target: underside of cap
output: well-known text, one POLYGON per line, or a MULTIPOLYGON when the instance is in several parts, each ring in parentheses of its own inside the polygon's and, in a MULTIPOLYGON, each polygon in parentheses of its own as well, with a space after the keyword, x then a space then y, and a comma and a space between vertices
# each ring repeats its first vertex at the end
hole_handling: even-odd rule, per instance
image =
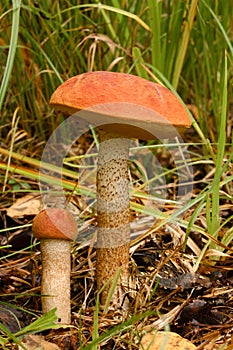
MULTIPOLYGON (((125 125, 128 124, 127 129, 127 136, 147 139, 154 138, 148 131, 142 132, 148 126, 158 126, 162 130, 165 125, 171 125, 179 129, 183 129, 191 126, 191 121, 186 109, 177 96, 164 86, 151 82, 137 76, 129 74, 113 72, 98 71, 96 72, 91 72, 72 77, 58 87, 51 97, 50 103, 55 109, 64 113, 70 115, 82 110, 89 110, 102 116, 102 124, 114 125, 123 123, 124 127, 121 129, 126 129, 125 125), (128 133, 131 125, 142 130, 138 136, 134 129, 132 135, 128 133)), ((109 125, 107 129, 112 129, 109 125)))

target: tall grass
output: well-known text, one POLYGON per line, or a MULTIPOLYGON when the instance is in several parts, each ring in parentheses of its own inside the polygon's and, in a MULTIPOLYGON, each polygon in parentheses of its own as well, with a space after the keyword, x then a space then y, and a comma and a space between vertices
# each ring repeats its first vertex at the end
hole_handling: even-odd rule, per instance
MULTIPOLYGON (((196 20, 196 24, 193 29, 193 33, 187 62, 183 68, 187 71, 186 84, 192 84, 194 96, 190 97, 190 101, 194 101, 198 108, 199 122, 201 128, 205 135, 213 142, 217 141, 220 130, 221 121, 222 99, 223 99, 222 88, 225 77, 224 66, 225 68, 225 56, 227 53, 228 61, 227 82, 228 94, 229 98, 227 102, 227 108, 226 113, 228 114, 230 110, 230 104, 232 103, 233 55, 233 45, 232 47, 233 37, 232 31, 230 28, 230 17, 232 18, 233 12, 230 0, 224 3, 212 1, 207 2, 203 0, 199 2, 196 20)), ((231 137, 229 131, 227 135, 227 140, 230 141, 231 137)))
MULTIPOLYGON (((46 126, 50 132, 54 126, 48 103, 51 94, 57 85, 69 77, 90 70, 111 70, 135 73, 148 77, 148 73, 141 64, 149 64, 154 75, 158 77, 157 72, 163 75, 181 94, 186 101, 197 105, 199 113, 199 121, 202 131, 215 142, 215 135, 208 129, 208 119, 212 116, 218 134, 221 108, 221 82, 223 78, 224 57, 227 50, 230 63, 232 63, 232 35, 230 22, 232 17, 231 1, 225 1, 223 6, 221 2, 198 0, 182 1, 130 1, 123 4, 115 0, 98 3, 82 3, 78 5, 74 2, 52 1, 49 7, 47 2, 40 3, 38 8, 30 2, 13 1, 13 7, 9 0, 2 5, 1 28, 1 68, 2 88, 0 101, 9 112, 5 119, 9 120, 13 109, 19 105, 21 109, 23 125, 31 135, 31 122, 33 121, 35 132, 46 138, 46 126), (4 95, 9 82, 8 96, 4 95), (141 71, 137 70, 140 63, 141 71)), ((228 85, 231 93, 232 64, 229 64, 228 85)))
POLYGON ((3 76, 0 88, 0 110, 1 112, 2 105, 6 94, 7 88, 10 78, 15 57, 15 53, 17 45, 18 36, 19 28, 20 6, 20 2, 19 0, 15 0, 13 1, 12 12, 12 23, 11 36, 9 48, 9 52, 7 58, 6 67, 3 76))

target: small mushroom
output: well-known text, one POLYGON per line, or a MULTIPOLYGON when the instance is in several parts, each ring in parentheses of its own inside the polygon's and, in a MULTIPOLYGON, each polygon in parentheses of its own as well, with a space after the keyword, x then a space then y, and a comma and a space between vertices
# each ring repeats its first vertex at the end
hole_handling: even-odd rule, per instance
MULTIPOLYGON (((97 174, 97 210, 98 224, 96 260, 96 278, 99 291, 107 281, 113 279, 119 269, 121 269, 120 277, 113 298, 113 303, 118 306, 122 305, 125 294, 128 290, 129 276, 130 223, 130 206, 128 189, 129 177, 128 163, 130 138, 135 138, 147 140, 155 138, 154 133, 162 138, 168 137, 171 130, 171 125, 179 129, 184 129, 192 125, 189 116, 184 106, 170 90, 160 85, 130 74, 98 71, 79 75, 67 80, 53 93, 50 102, 53 107, 57 110, 70 115, 82 110, 87 110, 86 117, 91 124, 96 126, 100 139, 97 174)), ((102 292, 102 304, 106 302, 109 290, 109 286, 102 292)))
POLYGON ((70 289, 71 256, 70 251, 70 242, 76 238, 77 230, 77 224, 72 214, 70 214, 67 210, 60 208, 49 208, 42 211, 33 219, 32 230, 35 237, 40 240, 40 244, 42 264, 42 278, 41 282, 42 310, 44 314, 54 308, 57 308, 56 314, 58 318, 59 323, 65 324, 69 324, 71 320, 70 289))

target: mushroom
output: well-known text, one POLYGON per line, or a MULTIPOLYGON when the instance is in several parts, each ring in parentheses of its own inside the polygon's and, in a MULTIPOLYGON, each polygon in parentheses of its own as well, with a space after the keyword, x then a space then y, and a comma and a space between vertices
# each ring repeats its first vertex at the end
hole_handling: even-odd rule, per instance
MULTIPOLYGON (((179 131, 190 126, 191 122, 186 109, 177 97, 168 89, 160 85, 130 74, 98 71, 74 76, 59 86, 52 96, 50 102, 55 109, 65 114, 71 115, 80 111, 87 110, 85 117, 91 124, 96 126, 99 136, 100 143, 99 147, 97 173, 97 217, 98 223, 96 261, 96 277, 98 291, 110 280, 113 280, 120 268, 120 276, 112 300, 114 304, 118 306, 123 305, 129 282, 130 217, 130 205, 128 189, 129 179, 128 159, 129 155, 129 139, 134 138, 147 140, 155 139, 155 133, 158 139, 168 137, 174 125, 179 131)), ((106 302, 111 283, 102 292, 101 298, 102 304, 106 302)))
POLYGON ((42 264, 41 295, 42 295, 42 310, 44 314, 54 308, 57 309, 56 314, 58 318, 58 322, 64 324, 69 324, 71 320, 70 289, 71 256, 70 251, 70 242, 76 238, 77 230, 77 224, 72 214, 70 214, 67 210, 60 208, 49 208, 39 212, 33 221, 32 230, 35 237, 40 240, 40 244, 42 264))

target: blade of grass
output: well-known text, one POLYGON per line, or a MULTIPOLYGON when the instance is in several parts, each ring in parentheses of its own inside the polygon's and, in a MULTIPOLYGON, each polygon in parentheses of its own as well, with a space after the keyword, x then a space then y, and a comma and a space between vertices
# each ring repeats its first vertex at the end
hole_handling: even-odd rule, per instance
POLYGON ((17 131, 17 126, 19 122, 19 118, 16 119, 17 113, 19 110, 19 108, 17 108, 13 116, 12 125, 12 136, 11 140, 10 147, 9 155, 7 163, 8 165, 6 169, 3 186, 3 190, 2 188, 3 193, 5 192, 5 188, 8 180, 9 166, 11 162, 11 157, 13 149, 15 139, 16 129, 17 131))
POLYGON ((106 284, 106 285, 110 283, 111 283, 111 284, 108 294, 107 299, 104 306, 104 311, 102 312, 107 313, 107 311, 109 307, 111 301, 113 297, 114 292, 117 285, 118 281, 120 277, 121 272, 121 268, 120 267, 117 271, 117 272, 114 277, 113 281, 108 281, 106 284))
POLYGON ((100 7, 100 12, 103 17, 108 29, 110 33, 112 38, 116 41, 119 42, 118 37, 113 26, 112 26, 110 18, 109 18, 107 13, 106 12, 104 8, 100 7))
POLYGON ((137 47, 133 47, 132 54, 136 71, 138 76, 139 76, 143 78, 148 80, 149 77, 147 72, 144 67, 144 59, 143 61, 141 50, 137 47))
MULTIPOLYGON (((100 296, 100 292, 98 292, 97 295, 95 304, 94 317, 93 321, 94 325, 93 324, 92 340, 94 343, 98 340, 99 334, 99 309, 100 301, 99 303, 100 296)), ((93 350, 98 350, 98 345, 97 343, 93 345, 93 350)))
POLYGON ((149 19, 150 25, 153 35, 151 42, 152 59, 151 61, 153 66, 160 71, 163 72, 162 59, 163 59, 162 55, 161 46, 161 31, 162 9, 162 1, 147 0, 149 11, 149 19))
MULTIPOLYGON (((61 169, 60 167, 53 164, 42 162, 39 160, 29 157, 20 154, 15 152, 11 152, 11 153, 7 150, 0 147, 0 153, 9 157, 11 157, 11 159, 15 159, 28 164, 42 169, 51 171, 57 173, 61 173, 61 169)), ((62 174, 69 177, 77 180, 78 178, 78 173, 74 171, 67 169, 63 168, 62 170, 62 174)), ((73 160, 71 156, 69 160, 73 160)), ((25 168, 25 175, 26 173, 26 169, 28 168, 25 168)), ((85 155, 86 158, 89 155, 85 155)), ((3 165, 5 163, 2 163, 2 167, 3 165)))
MULTIPOLYGON (((200 137, 202 141, 204 147, 206 147, 208 155, 209 154, 211 154, 212 158, 214 159, 215 156, 209 139, 206 138, 202 130, 195 119, 194 118, 190 111, 188 109, 186 105, 177 92, 172 85, 161 72, 151 65, 150 64, 146 64, 151 70, 155 72, 155 73, 166 87, 168 87, 180 100, 183 104, 186 109, 188 114, 189 114, 190 118, 192 121, 192 125, 200 137)), ((155 77, 154 75, 154 80, 157 81, 156 75, 155 77)))
POLYGON ((98 338, 81 349, 84 350, 92 350, 94 345, 97 345, 119 334, 124 333, 128 330, 132 328, 134 324, 135 323, 147 317, 151 316, 156 312, 152 311, 147 311, 142 314, 140 314, 133 316, 129 319, 114 327, 108 331, 104 333, 100 334, 98 338))
POLYGON ((28 36, 33 45, 37 48, 39 53, 46 59, 46 61, 51 68, 52 72, 55 73, 56 77, 57 77, 59 82, 62 83, 63 83, 63 80, 60 74, 56 68, 56 66, 47 54, 41 47, 41 46, 30 34, 27 30, 22 30, 27 38, 27 36, 28 36))
POLYGON ((189 220, 188 225, 186 231, 185 239, 183 247, 183 251, 185 251, 185 250, 187 243, 188 238, 190 234, 193 229, 193 226, 195 222, 198 217, 198 216, 205 206, 205 198, 204 196, 200 202, 199 202, 197 206, 194 210, 190 219, 189 220))
MULTIPOLYGON (((94 191, 93 191, 87 188, 89 187, 81 186, 82 185, 77 186, 74 182, 66 180, 60 180, 60 178, 59 178, 45 174, 43 174, 38 171, 29 169, 25 167, 20 166, 11 164, 10 166, 4 162, 0 162, 0 169, 6 170, 8 168, 10 172, 15 173, 19 175, 21 175, 31 179, 47 183, 55 186, 62 182, 62 185, 65 189, 73 191, 75 187, 75 190, 77 194, 81 194, 81 193, 91 197, 95 198, 95 196, 94 191)), ((57 193, 56 191, 53 193, 57 193)))
MULTIPOLYGON (((17 337, 21 337, 27 334, 32 334, 42 332, 51 329, 60 329, 58 328, 62 326, 55 323, 57 319, 56 313, 56 309, 53 309, 48 312, 40 317, 30 324, 26 326, 19 331, 14 334, 17 337)), ((70 327, 68 324, 66 328, 70 327)))
MULTIPOLYGON (((232 227, 225 232, 221 242, 225 245, 228 246, 233 240, 233 227, 232 227)), ((232 220, 233 218, 232 216, 231 216, 228 221, 232 220)))
POLYGON ((221 23, 221 22, 212 9, 206 2, 207 1, 201 0, 203 4, 204 4, 211 14, 215 20, 219 28, 220 29, 227 44, 233 58, 233 46, 224 28, 221 23))
POLYGON ((3 349, 7 349, 9 347, 5 347, 5 345, 10 345, 8 344, 14 342, 14 343, 21 346, 23 348, 21 349, 27 350, 20 340, 18 339, 16 335, 11 332, 10 331, 7 327, 5 327, 0 321, 0 328, 1 332, 6 336, 4 337, 0 337, 0 343, 3 347, 3 349))
POLYGON ((174 86, 175 90, 177 89, 181 73, 182 68, 183 66, 186 53, 190 39, 190 35, 193 25, 196 13, 197 6, 198 0, 192 0, 191 4, 188 10, 188 16, 187 21, 185 24, 184 30, 179 48, 178 54, 176 58, 174 71, 173 75, 172 84, 174 86))
POLYGON ((0 111, 2 110, 2 106, 5 96, 9 82, 12 70, 15 57, 15 53, 16 51, 18 38, 19 28, 20 11, 21 1, 19 0, 13 0, 12 17, 11 39, 10 40, 9 52, 7 57, 7 61, 0 89, 0 111))
POLYGON ((78 8, 93 8, 102 9, 116 13, 130 18, 134 20, 139 23, 142 27, 148 31, 151 31, 150 27, 138 16, 125 10, 119 9, 121 8, 116 8, 112 6, 101 4, 103 3, 93 4, 89 3, 89 4, 73 6, 68 9, 61 11, 62 13, 78 8))
MULTIPOLYGON (((222 174, 223 160, 225 151, 226 137, 226 132, 227 110, 227 56, 225 56, 225 72, 223 84, 222 103, 222 107, 221 120, 219 137, 218 144, 218 149, 216 159, 216 168, 213 181, 212 188, 212 202, 211 219, 210 224, 208 228, 211 235, 217 239, 220 226, 219 208, 220 202, 219 204, 220 196, 220 183, 222 174)), ((211 241, 210 246, 212 249, 216 248, 215 244, 211 241)))
MULTIPOLYGON (((122 14, 118 13, 118 16, 117 16, 119 24, 116 29, 118 30, 118 34, 119 32, 119 27, 120 25, 120 28, 124 26, 124 30, 122 34, 120 37, 121 39, 123 35, 124 37, 125 46, 126 45, 130 43, 129 42, 131 41, 132 32, 131 34, 131 29, 124 20, 125 15, 124 17, 122 14)), ((122 4, 117 0, 111 0, 112 4, 113 7, 116 8, 120 9, 122 8, 122 4)), ((127 11, 131 12, 129 7, 129 10, 127 11)), ((119 33, 118 35, 119 38, 119 33)), ((115 26, 116 28, 116 25, 115 26)), ((121 41, 122 43, 122 40, 121 41)))

